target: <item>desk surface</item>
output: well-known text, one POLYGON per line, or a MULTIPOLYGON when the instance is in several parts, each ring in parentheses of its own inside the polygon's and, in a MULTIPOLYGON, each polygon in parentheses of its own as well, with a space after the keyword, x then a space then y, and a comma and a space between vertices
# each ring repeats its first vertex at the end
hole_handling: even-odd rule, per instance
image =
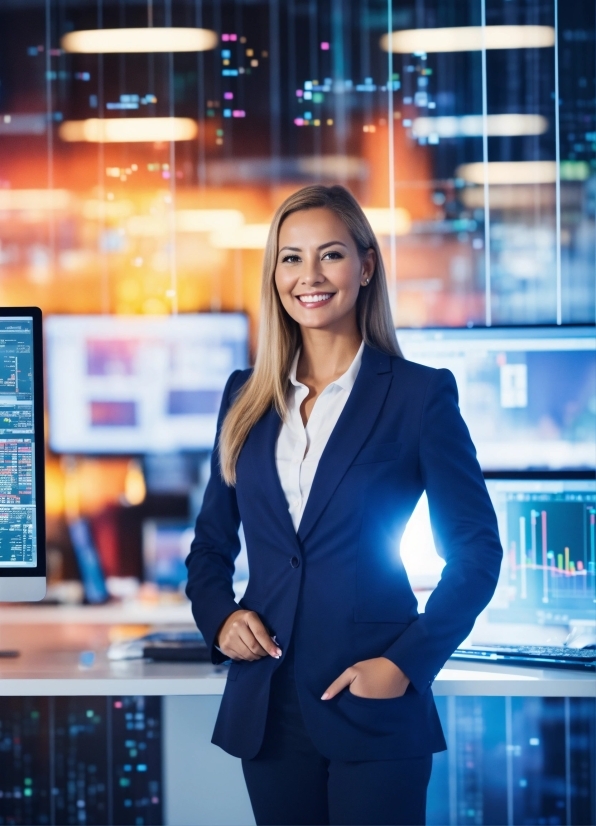
MULTIPOLYGON (((227 669, 206 664, 175 664, 153 663, 136 660, 110 662, 105 655, 110 635, 107 626, 51 624, 40 626, 29 624, 0 626, 0 649, 17 648, 22 654, 16 659, 0 659, 0 696, 177 695, 218 695, 223 693, 227 669), (85 650, 96 652, 92 667, 82 668, 79 664, 80 653, 85 650)), ((449 662, 439 674, 433 686, 434 695, 503 696, 596 697, 596 680, 594 675, 565 670, 524 668, 478 663, 449 662)))

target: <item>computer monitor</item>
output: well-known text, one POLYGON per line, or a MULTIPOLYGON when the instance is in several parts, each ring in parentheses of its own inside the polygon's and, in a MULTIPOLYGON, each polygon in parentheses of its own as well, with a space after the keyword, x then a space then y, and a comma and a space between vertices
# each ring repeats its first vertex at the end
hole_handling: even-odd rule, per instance
POLYGON ((490 471, 542 469, 547 470, 596 468, 596 333, 594 327, 571 326, 545 327, 397 330, 398 340, 407 359, 434 367, 448 368, 454 373, 458 386, 461 410, 470 430, 482 468, 490 471))
MULTIPOLYGON (((521 475, 486 480, 487 489, 495 510, 504 557, 496 590, 487 610, 487 622, 556 625, 567 626, 575 621, 596 622, 596 480, 579 478, 533 478, 521 475)), ((427 498, 425 493, 419 501, 405 530, 400 547, 401 557, 412 586, 421 590, 432 590, 438 582, 445 563, 436 552, 431 527, 427 498)))
POLYGON ((246 367, 248 359, 248 319, 243 313, 200 314, 152 317, 96 316, 54 316, 47 319, 45 326, 47 355, 50 446, 57 453, 137 454, 209 450, 213 446, 218 411, 225 382, 233 370, 246 367))
POLYGON ((550 625, 568 625, 578 620, 596 622, 596 479, 548 479, 510 478, 487 480, 487 486, 496 512, 504 555, 498 586, 488 609, 488 622, 535 623, 550 625))
POLYGON ((84 519, 76 519, 69 524, 69 532, 82 582, 85 600, 89 604, 101 604, 110 600, 104 573, 97 548, 93 539, 88 521, 84 519))
MULTIPOLYGON (((142 552, 143 558, 143 572, 144 580, 153 583, 163 590, 181 590, 187 583, 187 569, 185 564, 195 532, 194 526, 187 521, 178 519, 148 519, 143 524, 142 552)), ((249 575, 247 550, 242 525, 239 532, 240 551, 234 562, 235 567, 233 579, 233 585, 237 598, 241 597, 247 584, 249 575)))
POLYGON ((42 348, 42 315, 38 308, 26 307, 0 308, 0 601, 36 601, 44 598, 46 587, 44 477, 43 363, 42 348))

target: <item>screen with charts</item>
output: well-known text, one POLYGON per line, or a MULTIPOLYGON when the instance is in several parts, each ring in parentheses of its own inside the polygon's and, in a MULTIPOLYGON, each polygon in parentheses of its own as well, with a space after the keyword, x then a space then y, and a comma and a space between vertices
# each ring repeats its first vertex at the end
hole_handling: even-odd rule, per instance
POLYGON ((35 568, 37 564, 35 449, 33 358, 33 318, 0 315, 0 568, 35 568))
POLYGON ((457 381, 461 410, 471 433, 481 465, 485 470, 572 469, 595 468, 596 461, 596 335, 593 327, 572 327, 553 327, 398 330, 398 340, 407 359, 430 366, 451 369, 457 381))
MULTIPOLYGON (((556 624, 566 625, 573 620, 596 621, 596 480, 510 478, 486 480, 487 488, 496 513, 504 556, 497 588, 488 608, 488 622, 556 624)), ((412 586, 420 590, 432 590, 438 582, 445 563, 437 554, 432 533, 427 497, 423 494, 404 532, 400 548, 400 554, 412 586)))
POLYGON ((596 620, 596 480, 516 480, 488 480, 487 485, 497 516, 504 555, 498 587, 489 607, 488 621, 517 622, 535 622, 546 624, 567 624, 572 620, 596 620))
POLYGON ((235 369, 247 367, 248 354, 248 321, 245 315, 224 313, 150 317, 98 316, 53 316, 45 322, 50 422, 50 445, 54 451, 64 453, 153 453, 211 449, 215 438, 217 414, 226 380, 235 369))

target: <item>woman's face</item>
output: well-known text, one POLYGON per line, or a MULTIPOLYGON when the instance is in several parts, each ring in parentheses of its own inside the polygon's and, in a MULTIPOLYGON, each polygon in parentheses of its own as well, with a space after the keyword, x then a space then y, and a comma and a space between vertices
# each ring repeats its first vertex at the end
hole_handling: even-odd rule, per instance
POLYGON ((290 316, 302 327, 316 329, 339 329, 356 323, 356 302, 360 288, 366 286, 366 279, 371 280, 375 265, 375 253, 371 248, 362 260, 354 241, 343 221, 331 210, 324 208, 315 208, 296 212, 287 217, 281 226, 279 234, 279 249, 275 274, 275 282, 283 306, 290 316))

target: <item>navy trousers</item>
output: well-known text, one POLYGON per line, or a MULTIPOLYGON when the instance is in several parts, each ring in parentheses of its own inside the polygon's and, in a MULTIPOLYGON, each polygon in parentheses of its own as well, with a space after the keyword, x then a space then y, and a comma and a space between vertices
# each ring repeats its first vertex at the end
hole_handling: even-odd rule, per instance
POLYGON ((257 826, 321 826, 329 824, 340 826, 421 826, 425 823, 426 795, 432 767, 432 755, 416 758, 378 761, 342 762, 325 758, 314 746, 304 725, 294 680, 294 664, 290 645, 284 662, 273 676, 266 729, 262 746, 255 758, 241 762, 257 826))

